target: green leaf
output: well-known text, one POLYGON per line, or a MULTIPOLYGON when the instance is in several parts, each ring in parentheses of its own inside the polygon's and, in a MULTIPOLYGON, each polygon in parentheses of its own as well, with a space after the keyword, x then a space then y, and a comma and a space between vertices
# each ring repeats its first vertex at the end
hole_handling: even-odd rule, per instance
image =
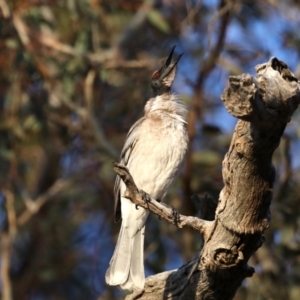
POLYGON ((6 38, 5 44, 7 48, 13 49, 17 49, 19 45, 18 46, 18 42, 14 39, 11 38, 7 39, 6 38))
POLYGON ((41 130, 41 125, 39 121, 37 120, 35 116, 31 115, 29 116, 28 116, 25 120, 23 124, 24 129, 27 130, 31 130, 35 132, 37 132, 41 130))
POLYGON ((170 31, 170 27, 166 20, 161 13, 157 10, 153 9, 148 14, 148 19, 151 24, 161 31, 165 33, 169 33, 170 31))

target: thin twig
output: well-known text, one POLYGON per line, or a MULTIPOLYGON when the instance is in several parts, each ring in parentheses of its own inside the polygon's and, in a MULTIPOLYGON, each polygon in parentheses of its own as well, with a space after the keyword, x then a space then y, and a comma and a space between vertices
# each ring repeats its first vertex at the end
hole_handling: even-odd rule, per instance
POLYGON ((224 1, 222 0, 219 6, 219 10, 217 12, 210 20, 208 26, 208 40, 207 45, 208 43, 208 48, 211 48, 212 33, 213 33, 214 26, 219 19, 223 24, 220 26, 221 32, 219 36, 219 37, 223 38, 220 36, 223 34, 224 28, 226 32, 226 28, 221 27, 226 24, 223 23, 226 19, 226 23, 228 21, 228 13, 230 10, 233 4, 229 1, 227 4, 226 1, 224 1), (225 18, 221 18, 225 15, 227 15, 225 18))
POLYGON ((9 7, 5 0, 0 0, 0 8, 2 11, 3 16, 5 19, 9 18, 11 14, 10 11, 9 7))
MULTIPOLYGON (((114 159, 118 159, 119 157, 115 149, 105 136, 105 133, 99 125, 93 113, 88 108, 79 106, 62 95, 55 95, 61 102, 78 115, 83 121, 88 123, 93 131, 94 136, 97 143, 99 147, 103 149, 114 159)), ((85 97, 91 97, 92 89, 88 87, 91 83, 91 78, 85 81, 85 97)), ((87 102, 89 106, 92 101, 90 98, 86 99, 86 104, 87 102)))
POLYGON ((185 1, 186 6, 187 14, 186 18, 182 21, 181 26, 182 28, 188 25, 191 26, 193 25, 195 17, 199 14, 199 10, 200 10, 203 4, 203 1, 197 1, 193 8, 192 5, 192 0, 191 3, 188 3, 188 0, 185 1))
POLYGON ((85 80, 84 87, 84 96, 87 109, 90 115, 92 113, 93 109, 93 101, 94 103, 93 94, 93 86, 95 79, 96 75, 96 71, 94 69, 90 69, 88 73, 85 80))
POLYGON ((6 190, 4 193, 5 194, 6 208, 7 217, 8 223, 8 228, 7 232, 1 232, 1 266, 2 290, 2 300, 13 300, 12 293, 12 286, 10 276, 11 261, 13 242, 14 242, 17 230, 17 226, 15 210, 14 205, 14 196, 11 191, 6 190))
MULTIPOLYGON (((55 182, 49 189, 47 192, 41 195, 35 200, 30 200, 30 205, 26 205, 26 210, 22 212, 20 216, 17 218, 17 222, 18 226, 22 226, 26 223, 31 219, 33 215, 37 214, 42 207, 50 200, 54 198, 56 196, 64 189, 69 185, 71 181, 69 180, 63 179, 59 179, 55 181, 55 182)), ((28 203, 28 198, 27 201, 28 203)))

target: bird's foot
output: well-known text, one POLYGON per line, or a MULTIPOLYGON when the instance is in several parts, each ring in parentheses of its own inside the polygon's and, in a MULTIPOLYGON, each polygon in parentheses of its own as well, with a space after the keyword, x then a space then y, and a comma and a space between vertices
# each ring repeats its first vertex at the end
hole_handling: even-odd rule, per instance
MULTIPOLYGON (((148 204, 151 202, 151 198, 150 197, 147 193, 142 190, 140 190, 140 192, 141 196, 145 203, 146 204, 147 204, 149 210, 149 208, 148 204)), ((138 211, 139 207, 139 206, 136 204, 135 206, 138 211)))
POLYGON ((175 226, 176 225, 179 223, 180 219, 180 215, 172 206, 172 215, 175 226))

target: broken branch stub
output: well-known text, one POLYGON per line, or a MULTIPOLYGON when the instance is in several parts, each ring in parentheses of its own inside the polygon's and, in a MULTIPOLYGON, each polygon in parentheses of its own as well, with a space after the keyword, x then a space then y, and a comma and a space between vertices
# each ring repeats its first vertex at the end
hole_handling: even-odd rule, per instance
POLYGON ((286 64, 274 57, 267 63, 256 66, 257 77, 252 77, 248 74, 243 74, 239 76, 229 76, 229 85, 225 90, 221 97, 228 112, 235 117, 241 120, 248 121, 259 127, 263 127, 265 129, 269 127, 273 128, 279 126, 285 125, 290 119, 299 104, 299 84, 297 80, 288 68, 286 64))

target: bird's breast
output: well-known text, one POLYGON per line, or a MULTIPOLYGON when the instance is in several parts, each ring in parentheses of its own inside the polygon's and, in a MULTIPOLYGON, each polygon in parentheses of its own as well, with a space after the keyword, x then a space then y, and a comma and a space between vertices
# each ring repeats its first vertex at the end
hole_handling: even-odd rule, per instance
POLYGON ((140 129, 142 133, 139 137, 130 159, 128 163, 128 167, 138 187, 151 195, 152 198, 161 199, 177 174, 182 164, 187 151, 188 141, 186 129, 183 123, 171 117, 166 117, 162 118, 148 118, 140 129))

